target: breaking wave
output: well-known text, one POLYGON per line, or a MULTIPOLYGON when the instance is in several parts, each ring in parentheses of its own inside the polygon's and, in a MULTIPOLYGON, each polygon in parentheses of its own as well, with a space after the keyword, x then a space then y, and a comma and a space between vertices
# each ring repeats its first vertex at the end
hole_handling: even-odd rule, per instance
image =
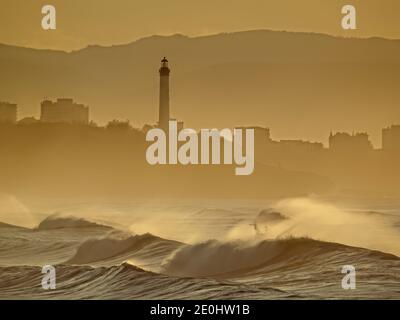
POLYGON ((347 264, 341 258, 345 253, 347 262, 353 260, 359 263, 367 258, 400 261, 399 257, 389 254, 361 248, 352 247, 336 243, 325 242, 304 238, 292 238, 277 240, 265 240, 253 243, 240 241, 222 242, 214 240, 194 245, 188 245, 179 249, 165 261, 163 267, 166 274, 177 276, 224 278, 248 276, 258 273, 265 274, 279 269, 280 273, 290 269, 306 268, 315 268, 319 265, 324 265, 328 261, 334 261, 336 265, 347 264))
POLYGON ((62 216, 58 214, 50 216, 46 218, 38 225, 37 229, 40 230, 62 229, 65 228, 101 228, 112 229, 111 227, 90 221, 84 219, 71 216, 62 216))
POLYGON ((64 263, 71 264, 85 264, 105 262, 111 262, 115 263, 117 261, 122 262, 133 257, 137 258, 144 255, 147 257, 152 256, 153 258, 159 255, 165 256, 175 250, 180 245, 178 242, 167 240, 148 234, 136 235, 123 239, 108 237, 100 239, 89 239, 80 245, 75 255, 64 263))
POLYGON ((291 199, 253 209, 239 208, 192 210, 182 219, 182 211, 165 216, 162 209, 151 222, 130 217, 119 221, 120 215, 105 215, 103 220, 89 219, 90 214, 80 218, 58 214, 47 217, 32 229, 20 227, 9 219, 0 225, 0 298, 43 299, 241 299, 322 298, 342 298, 351 295, 358 298, 399 298, 398 284, 400 280, 399 231, 395 224, 400 222, 395 212, 385 211, 347 211, 323 202, 307 199, 291 199), (347 264, 355 265, 362 276, 354 292, 344 292, 339 285, 342 278, 341 268, 347 264), (57 272, 57 290, 51 292, 41 289, 41 266, 47 264, 55 265, 57 272), (167 235, 156 232, 165 228, 169 230, 167 235), (204 237, 189 237, 197 232, 204 237), (119 225, 132 227, 120 230, 119 225), (140 230, 142 234, 132 233, 140 230), (197 240, 188 242, 188 238, 197 240))

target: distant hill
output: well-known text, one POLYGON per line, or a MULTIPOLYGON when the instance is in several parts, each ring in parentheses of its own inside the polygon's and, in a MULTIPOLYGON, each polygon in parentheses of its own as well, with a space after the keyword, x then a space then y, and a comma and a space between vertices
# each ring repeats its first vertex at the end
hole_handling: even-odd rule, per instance
POLYGON ((71 97, 90 106, 92 119, 101 124, 112 119, 130 119, 134 126, 140 127, 145 123, 154 123, 157 118, 158 92, 158 71, 160 59, 167 55, 171 68, 171 103, 173 116, 183 120, 190 127, 218 127, 240 125, 263 125, 271 127, 273 139, 299 138, 326 142, 330 131, 343 130, 351 131, 356 130, 368 131, 372 134, 375 145, 380 145, 380 129, 392 123, 400 123, 400 41, 374 38, 366 39, 336 38, 328 35, 267 31, 250 31, 193 38, 180 35, 165 37, 155 35, 129 44, 109 47, 92 46, 72 53, 46 50, 38 50, 0 45, 0 99, 19 103, 19 116, 39 115, 39 103, 45 97, 71 97))

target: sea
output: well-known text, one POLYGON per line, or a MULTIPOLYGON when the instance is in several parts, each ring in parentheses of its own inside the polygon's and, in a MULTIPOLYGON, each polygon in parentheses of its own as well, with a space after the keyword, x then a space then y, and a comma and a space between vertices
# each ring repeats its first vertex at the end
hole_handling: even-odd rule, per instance
POLYGON ((297 198, 271 199, 121 199, 113 200, 95 199, 87 200, 22 198, 8 194, 0 194, 0 299, 244 299, 400 299, 400 199, 386 198, 373 199, 346 197, 321 197, 314 195, 297 198), (54 266, 56 289, 50 289, 43 286, 44 266, 54 266), (354 287, 350 288, 345 286, 348 266, 354 269, 354 287))

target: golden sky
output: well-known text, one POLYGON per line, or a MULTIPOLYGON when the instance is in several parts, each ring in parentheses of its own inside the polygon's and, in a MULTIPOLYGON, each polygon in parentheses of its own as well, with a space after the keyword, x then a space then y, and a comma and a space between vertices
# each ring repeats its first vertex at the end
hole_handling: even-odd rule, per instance
POLYGON ((265 29, 314 32, 319 32, 337 35, 360 37, 376 36, 390 38, 400 38, 400 0, 223 0, 85 0, 0 0, 0 43, 30 47, 69 50, 79 49, 91 44, 108 45, 126 43, 154 34, 165 35, 179 33, 192 36, 257 29, 265 29), (341 7, 346 4, 353 4, 357 10, 358 31, 344 31, 341 27, 341 7), (57 10, 57 31, 44 31, 41 27, 41 7, 47 4, 53 4, 57 10))

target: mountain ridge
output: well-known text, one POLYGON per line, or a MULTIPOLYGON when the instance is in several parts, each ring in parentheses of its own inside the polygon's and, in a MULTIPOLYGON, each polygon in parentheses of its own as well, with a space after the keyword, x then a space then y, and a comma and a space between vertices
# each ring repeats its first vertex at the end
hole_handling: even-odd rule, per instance
POLYGON ((70 50, 66 50, 45 48, 40 48, 20 46, 4 43, 0 43, 0 47, 2 46, 25 49, 30 49, 40 51, 49 51, 70 53, 74 53, 82 51, 89 48, 109 48, 122 47, 132 45, 138 42, 155 39, 180 37, 188 39, 197 39, 239 34, 247 33, 262 32, 270 32, 292 34, 296 34, 320 36, 325 36, 329 38, 339 39, 354 40, 373 40, 396 41, 400 42, 400 39, 395 39, 384 37, 377 36, 363 37, 355 37, 351 36, 347 37, 339 35, 334 35, 326 33, 318 32, 290 31, 284 30, 262 29, 252 29, 248 30, 239 31, 231 32, 225 32, 215 33, 207 35, 200 35, 192 36, 179 33, 172 34, 168 35, 157 34, 141 37, 135 40, 124 43, 106 45, 98 44, 90 44, 86 46, 79 49, 70 50))

